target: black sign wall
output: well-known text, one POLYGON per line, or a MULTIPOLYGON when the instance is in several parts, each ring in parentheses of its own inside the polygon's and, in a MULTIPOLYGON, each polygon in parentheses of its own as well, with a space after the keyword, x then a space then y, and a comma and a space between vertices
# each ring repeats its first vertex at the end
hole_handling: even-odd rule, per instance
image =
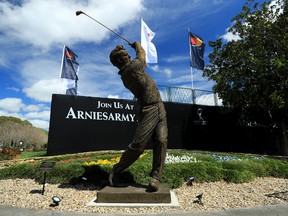
POLYGON ((135 101, 120 100, 77 96, 59 95, 53 95, 52 97, 49 136, 47 154, 50 155, 101 150, 118 150, 125 149, 133 137, 137 121, 137 109, 135 101))
MULTIPOLYGON (((124 150, 133 139, 134 134, 137 124, 138 110, 137 101, 113 99, 65 95, 58 95, 54 94, 52 97, 50 123, 47 152, 48 155, 53 155, 101 150, 124 150)), ((235 113, 223 107, 201 106, 197 105, 173 103, 164 103, 167 112, 168 128, 168 149, 187 149, 217 151, 254 153, 278 154, 278 148, 275 144, 276 134, 271 128, 239 126, 239 116, 235 113)))

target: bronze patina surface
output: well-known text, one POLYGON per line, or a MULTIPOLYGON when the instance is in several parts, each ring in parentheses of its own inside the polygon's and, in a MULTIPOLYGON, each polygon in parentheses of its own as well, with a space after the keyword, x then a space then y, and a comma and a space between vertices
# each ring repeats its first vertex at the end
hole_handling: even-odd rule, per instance
POLYGON ((115 187, 107 186, 101 190, 97 192, 97 198, 96 202, 99 203, 171 203, 171 199, 170 190, 169 186, 166 184, 160 184, 159 188, 157 192, 149 192, 149 187, 144 185, 122 185, 124 186, 115 187))

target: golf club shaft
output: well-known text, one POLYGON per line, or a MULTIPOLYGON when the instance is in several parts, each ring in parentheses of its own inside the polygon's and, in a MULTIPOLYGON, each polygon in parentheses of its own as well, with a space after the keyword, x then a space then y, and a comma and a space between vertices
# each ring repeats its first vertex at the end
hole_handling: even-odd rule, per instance
POLYGON ((104 27, 116 35, 124 40, 129 44, 131 44, 131 42, 127 40, 127 39, 120 35, 116 32, 106 26, 89 15, 81 11, 77 11, 76 14, 77 16, 81 14, 84 14, 85 15, 96 22, 104 27))

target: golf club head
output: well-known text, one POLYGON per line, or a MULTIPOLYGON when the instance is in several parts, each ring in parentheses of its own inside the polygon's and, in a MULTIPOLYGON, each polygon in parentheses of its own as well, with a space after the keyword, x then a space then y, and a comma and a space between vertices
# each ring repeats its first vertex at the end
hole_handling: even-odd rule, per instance
POLYGON ((78 16, 83 13, 83 12, 79 10, 80 11, 76 11, 76 16, 78 16))

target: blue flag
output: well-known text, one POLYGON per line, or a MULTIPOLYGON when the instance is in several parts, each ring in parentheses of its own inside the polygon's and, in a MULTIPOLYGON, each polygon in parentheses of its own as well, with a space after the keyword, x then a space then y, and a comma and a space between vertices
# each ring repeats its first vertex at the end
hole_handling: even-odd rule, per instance
POLYGON ((66 89, 66 95, 77 95, 77 89, 75 88, 68 88, 70 89, 66 89))
POLYGON ((79 65, 77 61, 76 62, 77 55, 70 49, 66 46, 64 44, 63 56, 62 60, 61 77, 62 78, 74 80, 78 80, 78 71, 79 65))
POLYGON ((204 57, 205 45, 202 39, 198 36, 190 32, 189 31, 189 35, 190 53, 190 63, 191 67, 194 67, 203 71, 205 63, 204 62, 204 57))
POLYGON ((65 45, 64 46, 62 59, 61 72, 60 77, 61 77, 65 86, 67 95, 77 95, 77 86, 78 76, 79 64, 76 60, 77 56, 74 52, 65 45))

